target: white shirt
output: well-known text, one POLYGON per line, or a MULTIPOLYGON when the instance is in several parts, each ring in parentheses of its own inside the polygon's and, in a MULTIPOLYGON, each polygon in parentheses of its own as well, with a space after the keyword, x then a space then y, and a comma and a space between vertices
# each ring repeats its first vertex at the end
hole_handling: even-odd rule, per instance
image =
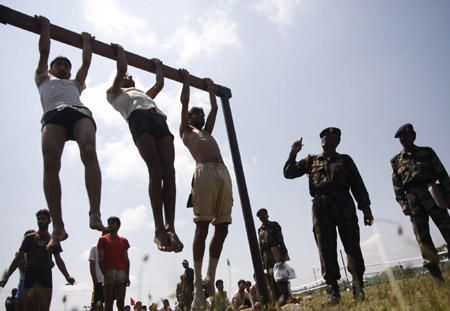
POLYGON ((138 109, 142 109, 146 110, 154 108, 156 112, 164 116, 165 119, 167 119, 166 115, 158 108, 153 100, 144 92, 138 89, 132 87, 130 88, 121 88, 119 92, 115 94, 107 92, 107 99, 110 104, 114 107, 114 109, 121 113, 121 114, 127 122, 130 116, 133 111, 138 109))
POLYGON ((58 109, 62 109, 69 106, 85 106, 81 103, 80 98, 81 92, 85 89, 85 85, 81 86, 77 80, 60 79, 47 72, 40 74, 35 73, 35 82, 38 88, 41 100, 41 104, 44 110, 44 114, 52 110, 58 109))
POLYGON ((103 276, 99 266, 98 256, 98 252, 97 245, 95 245, 91 247, 89 258, 88 260, 90 261, 94 261, 95 263, 95 272, 97 280, 97 282, 101 282, 103 276))

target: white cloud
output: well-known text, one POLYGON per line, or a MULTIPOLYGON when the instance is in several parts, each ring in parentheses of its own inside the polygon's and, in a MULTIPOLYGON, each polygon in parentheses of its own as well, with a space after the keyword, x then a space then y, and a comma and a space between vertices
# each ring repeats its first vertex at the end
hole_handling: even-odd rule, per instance
MULTIPOLYGON (((118 42, 130 40, 137 46, 151 46, 157 43, 156 35, 151 30, 146 20, 142 18, 128 14, 126 10, 126 6, 120 7, 118 1, 114 0, 97 0, 95 1, 87 0, 84 2, 85 8, 85 18, 94 25, 96 32, 100 35, 110 38, 114 38, 114 42, 118 42)), ((125 4, 125 2, 121 2, 121 4, 125 4)))
POLYGON ((106 100, 106 91, 112 84, 115 74, 115 73, 111 73, 107 81, 94 86, 90 86, 86 88, 83 92, 81 96, 81 101, 92 111, 94 119, 98 122, 100 121, 104 123, 109 126, 118 124, 121 125, 126 126, 125 120, 123 118, 106 100))
POLYGON ((111 179, 116 181, 130 179, 148 181, 148 171, 144 161, 141 158, 134 144, 130 133, 124 131, 123 136, 109 142, 104 143, 101 148, 97 151, 102 164, 101 163, 102 175, 107 179, 111 179))
POLYGON ((163 44, 163 49, 168 50, 174 49, 179 53, 182 63, 186 63, 193 58, 213 55, 225 47, 231 47, 238 48, 242 45, 237 34, 237 23, 231 20, 229 16, 229 9, 223 8, 221 9, 209 10, 201 17, 197 19, 197 26, 201 27, 201 31, 194 31, 192 25, 189 26, 190 18, 186 16, 184 25, 180 26, 171 37, 167 38, 163 44))
POLYGON ((81 283, 76 283, 76 284, 72 286, 68 286, 68 285, 60 287, 58 290, 60 292, 66 293, 79 292, 91 291, 92 289, 92 285, 84 282, 79 282, 81 283))
POLYGON ((300 6, 303 0, 262 0, 249 6, 250 9, 255 11, 259 14, 267 18, 269 22, 278 25, 282 31, 286 27, 292 25, 294 21, 296 10, 296 8, 300 6))
POLYGON ((125 209, 121 214, 120 218, 121 220, 121 231, 138 231, 144 229, 154 228, 153 222, 149 220, 149 214, 147 210, 147 207, 143 205, 139 205, 138 207, 125 209))
POLYGON ((85 249, 80 255, 80 259, 84 261, 88 261, 91 249, 92 248, 87 248, 89 249, 85 249))
MULTIPOLYGON (((226 46, 239 47, 241 44, 238 38, 237 31, 237 23, 231 20, 229 16, 230 8, 228 4, 221 4, 219 9, 214 9, 208 10, 201 16, 197 18, 195 24, 189 24, 190 18, 186 17, 183 25, 176 29, 172 36, 165 38, 161 48, 167 52, 173 50, 179 54, 183 63, 197 57, 201 57, 214 54, 221 50, 226 46), (199 32, 193 29, 200 27, 199 32)), ((106 37, 113 41, 118 43, 125 42, 130 42, 137 47, 150 48, 154 51, 160 44, 157 34, 152 29, 151 25, 144 19, 127 12, 127 7, 123 3, 116 0, 102 0, 90 1, 86 0, 84 3, 85 9, 85 18, 94 25, 95 31, 98 36, 106 37)))

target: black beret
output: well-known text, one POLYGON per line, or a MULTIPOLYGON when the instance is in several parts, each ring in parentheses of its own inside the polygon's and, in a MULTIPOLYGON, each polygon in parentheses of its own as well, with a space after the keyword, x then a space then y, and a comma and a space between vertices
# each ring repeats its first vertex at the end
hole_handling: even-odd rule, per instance
POLYGON ((263 213, 268 214, 267 210, 264 208, 262 208, 258 210, 256 214, 257 217, 259 217, 261 213, 263 213))
POLYGON ((324 134, 331 133, 335 133, 340 139, 341 135, 341 130, 339 128, 333 127, 329 127, 321 131, 320 136, 319 134, 320 138, 322 138, 326 135, 324 134))
POLYGON ((414 128, 413 128, 412 124, 408 123, 403 125, 402 125, 396 132, 394 137, 397 138, 404 132, 406 132, 410 131, 415 134, 414 128))

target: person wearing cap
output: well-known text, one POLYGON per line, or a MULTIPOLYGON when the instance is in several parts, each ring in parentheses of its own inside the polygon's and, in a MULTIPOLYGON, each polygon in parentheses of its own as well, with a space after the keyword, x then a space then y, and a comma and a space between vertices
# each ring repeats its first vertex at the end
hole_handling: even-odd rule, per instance
POLYGON ((183 268, 184 267, 185 271, 182 278, 182 294, 184 302, 185 309, 186 311, 190 311, 192 302, 193 301, 194 283, 194 271, 193 269, 189 267, 189 263, 185 258, 182 263, 183 268))
POLYGON ((309 178, 309 191, 313 199, 312 213, 313 217, 313 231, 320 255, 322 274, 327 283, 328 299, 330 303, 336 303, 340 301, 340 295, 338 281, 341 276, 337 256, 337 241, 336 227, 338 228, 340 237, 348 258, 348 269, 353 277, 353 295, 356 300, 364 299, 363 282, 363 276, 365 269, 364 261, 360 246, 360 235, 355 205, 350 190, 358 204, 358 208, 364 213, 364 224, 369 227, 373 222, 369 196, 363 181, 353 160, 349 155, 336 153, 336 149, 341 139, 341 130, 335 127, 328 127, 320 133, 322 153, 315 155, 309 155, 305 158, 297 162, 295 157, 302 148, 302 138, 294 142, 284 168, 284 177, 291 180, 306 174, 309 178))
POLYGON ((285 280, 276 282, 273 275, 273 268, 276 262, 285 262, 288 258, 288 252, 284 242, 281 226, 275 221, 269 221, 269 216, 266 209, 262 208, 257 211, 256 216, 261 220, 261 225, 258 229, 259 242, 259 246, 264 267, 268 275, 270 287, 272 291, 272 295, 277 301, 281 299, 283 305, 290 300, 291 296, 289 289, 289 282, 285 280))
POLYGON ((399 128, 394 137, 399 139, 400 143, 404 148, 390 160, 392 167, 392 179, 396 199, 405 215, 409 216, 424 260, 424 267, 428 268, 432 277, 437 280, 443 280, 442 273, 439 267, 439 257, 431 237, 429 229, 429 217, 431 217, 448 245, 450 242, 450 218, 447 209, 450 208, 450 179, 448 174, 440 160, 432 148, 428 147, 419 147, 414 144, 416 137, 416 133, 412 125, 408 123, 399 128), (439 184, 435 183, 439 180, 439 184), (436 198, 433 198, 433 193, 436 198))

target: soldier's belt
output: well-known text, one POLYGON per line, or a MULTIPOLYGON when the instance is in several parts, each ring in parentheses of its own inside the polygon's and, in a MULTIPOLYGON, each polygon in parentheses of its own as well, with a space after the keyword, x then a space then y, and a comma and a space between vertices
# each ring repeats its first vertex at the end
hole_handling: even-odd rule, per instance
POLYGON ((408 193, 408 192, 413 193, 423 191, 428 189, 428 184, 433 183, 435 182, 433 181, 422 181, 418 182, 411 182, 407 184, 402 187, 404 191, 408 193))
POLYGON ((349 192, 349 188, 345 186, 333 185, 329 185, 324 187, 318 188, 316 188, 314 192, 315 195, 327 195, 336 193, 349 192))

